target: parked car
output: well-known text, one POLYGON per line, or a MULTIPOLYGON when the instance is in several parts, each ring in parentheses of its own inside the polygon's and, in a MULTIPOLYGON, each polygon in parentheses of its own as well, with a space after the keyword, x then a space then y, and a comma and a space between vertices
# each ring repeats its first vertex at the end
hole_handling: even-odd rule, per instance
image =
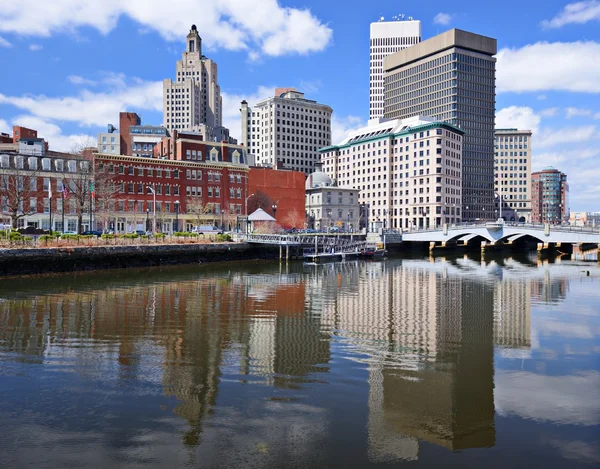
POLYGON ((93 235, 99 237, 102 235, 102 230, 87 230, 82 232, 82 235, 93 235))
POLYGON ((200 226, 193 226, 192 229, 192 233, 205 234, 224 234, 222 233, 224 232, 215 226, 207 225, 204 225, 200 226))
POLYGON ((76 231, 68 230, 61 233, 62 234, 76 235, 77 233, 76 231))

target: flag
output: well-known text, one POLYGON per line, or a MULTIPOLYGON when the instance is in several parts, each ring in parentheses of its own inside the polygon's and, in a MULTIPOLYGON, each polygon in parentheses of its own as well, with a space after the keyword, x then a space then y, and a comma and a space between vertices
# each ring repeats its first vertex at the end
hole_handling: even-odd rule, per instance
POLYGON ((50 180, 48 188, 48 198, 51 199, 52 197, 52 195, 51 180, 50 180))
POLYGON ((96 199, 95 198, 95 196, 94 185, 92 181, 90 181, 90 190, 92 198, 96 199))
POLYGON ((63 198, 66 198, 67 197, 69 193, 66 185, 63 185, 63 191, 62 189, 63 198))

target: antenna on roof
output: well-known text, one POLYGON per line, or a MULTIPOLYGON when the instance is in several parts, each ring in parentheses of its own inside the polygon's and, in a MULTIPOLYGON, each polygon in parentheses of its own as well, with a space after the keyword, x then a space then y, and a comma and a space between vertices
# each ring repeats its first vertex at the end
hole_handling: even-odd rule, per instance
POLYGON ((383 17, 380 13, 380 17, 379 22, 385 21, 384 20, 384 15, 383 17))

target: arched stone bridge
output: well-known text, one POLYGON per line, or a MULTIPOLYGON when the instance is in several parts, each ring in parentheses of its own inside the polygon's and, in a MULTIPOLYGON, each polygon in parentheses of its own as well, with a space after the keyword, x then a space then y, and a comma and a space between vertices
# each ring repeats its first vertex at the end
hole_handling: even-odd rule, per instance
POLYGON ((480 237, 493 244, 500 242, 511 244, 521 238, 528 236, 537 240, 542 243, 571 244, 600 244, 600 228, 566 226, 543 224, 514 224, 494 222, 489 222, 484 224, 446 225, 440 229, 427 229, 403 233, 402 240, 406 242, 419 242, 442 243, 455 242, 459 244, 466 244, 475 237, 480 237))

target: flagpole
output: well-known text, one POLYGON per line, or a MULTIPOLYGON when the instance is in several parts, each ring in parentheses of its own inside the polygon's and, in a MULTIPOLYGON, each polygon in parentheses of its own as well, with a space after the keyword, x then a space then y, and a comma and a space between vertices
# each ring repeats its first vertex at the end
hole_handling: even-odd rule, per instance
POLYGON ((53 232, 52 227, 52 192, 51 188, 52 180, 50 177, 49 184, 48 192, 49 202, 49 231, 50 235, 53 232))
POLYGON ((64 222, 65 222, 64 216, 64 212, 65 206, 64 208, 65 202, 65 188, 63 184, 63 190, 61 191, 62 199, 62 230, 63 234, 65 230, 64 222))
POLYGON ((88 229, 93 230, 93 214, 92 216, 93 209, 92 205, 93 193, 93 184, 90 180, 90 205, 89 210, 90 228, 88 229))

